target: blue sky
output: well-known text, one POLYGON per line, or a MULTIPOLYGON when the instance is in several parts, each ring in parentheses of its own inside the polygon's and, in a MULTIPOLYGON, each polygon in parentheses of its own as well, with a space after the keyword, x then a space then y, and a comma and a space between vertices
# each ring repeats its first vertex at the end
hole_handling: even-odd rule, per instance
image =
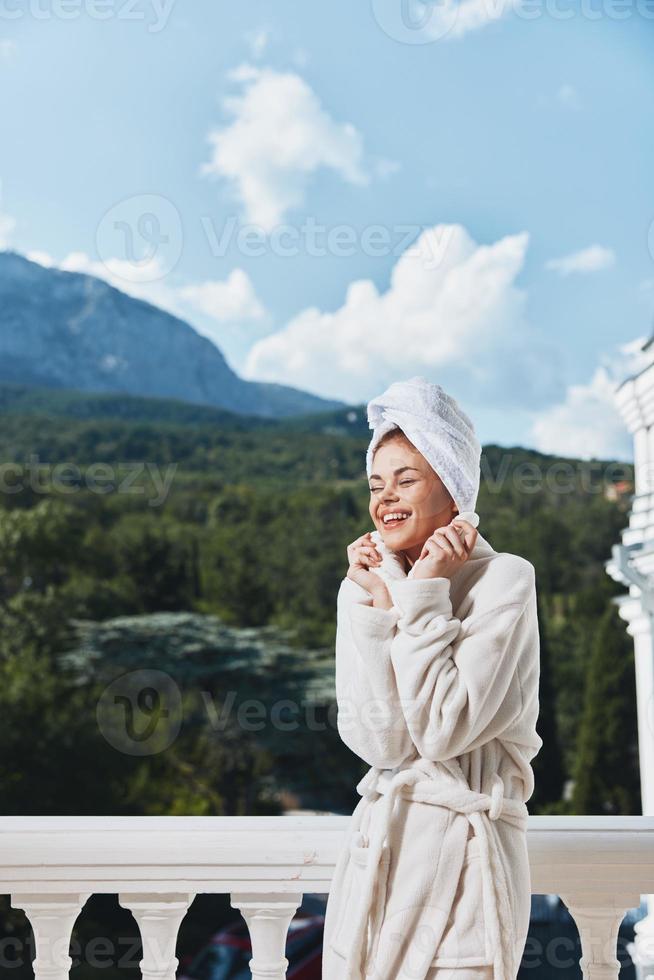
POLYGON ((462 0, 371 0, 323 4, 157 0, 0 0, 0 247, 12 247, 46 264, 89 271, 178 314, 216 342, 239 375, 283 382, 353 403, 365 401, 395 379, 421 374, 445 386, 472 416, 482 442, 525 445, 572 455, 632 458, 630 439, 612 404, 613 384, 642 364, 633 343, 651 334, 654 305, 654 207, 651 190, 654 167, 654 5, 643 0, 462 0))

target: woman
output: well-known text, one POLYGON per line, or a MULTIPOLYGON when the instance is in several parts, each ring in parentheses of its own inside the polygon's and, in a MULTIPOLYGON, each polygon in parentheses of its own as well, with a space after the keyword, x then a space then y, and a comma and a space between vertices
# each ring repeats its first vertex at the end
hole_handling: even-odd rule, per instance
POLYGON ((521 556, 495 551, 476 529, 479 519, 474 510, 479 484, 480 446, 469 418, 442 388, 420 377, 396 383, 368 405, 368 420, 373 432, 367 454, 371 517, 376 528, 347 547, 349 567, 337 599, 336 678, 339 732, 343 741, 371 767, 356 788, 362 797, 352 815, 333 877, 326 913, 322 980, 515 980, 528 931, 531 887, 526 839, 527 801, 535 788, 531 762, 543 743, 535 728, 538 712, 539 647, 534 566, 521 556))

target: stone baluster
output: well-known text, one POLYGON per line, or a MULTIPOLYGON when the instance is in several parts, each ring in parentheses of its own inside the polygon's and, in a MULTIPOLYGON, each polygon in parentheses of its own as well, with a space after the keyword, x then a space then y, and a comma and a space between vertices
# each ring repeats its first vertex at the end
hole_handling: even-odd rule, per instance
POLYGON ((289 960, 285 956, 286 939, 290 923, 302 901, 302 894, 276 894, 232 893, 230 900, 231 906, 240 910, 248 926, 253 954, 249 964, 253 980, 285 980, 289 960))
POLYGON ((580 964, 584 980, 618 980, 621 964, 617 957, 617 942, 619 927, 627 911, 640 905, 640 895, 634 893, 618 894, 604 894, 600 892, 593 894, 578 894, 560 895, 574 919, 578 929, 581 943, 582 953, 580 964))
POLYGON ((73 894, 13 894, 11 898, 12 907, 24 910, 33 930, 35 945, 35 955, 33 966, 35 980, 68 980, 72 963, 69 953, 72 930, 75 922, 90 894, 73 894))
POLYGON ((179 927, 195 895, 183 893, 163 894, 142 894, 120 893, 119 904, 131 911, 139 927, 143 950, 143 957, 139 965, 142 973, 142 980, 175 980, 178 963, 175 953, 179 927))

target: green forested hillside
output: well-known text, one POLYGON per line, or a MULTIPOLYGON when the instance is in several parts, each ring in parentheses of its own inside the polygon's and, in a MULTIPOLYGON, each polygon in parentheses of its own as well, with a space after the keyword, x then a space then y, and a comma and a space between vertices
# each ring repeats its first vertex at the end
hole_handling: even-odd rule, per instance
MULTIPOLYGON (((58 392, 9 395, 2 393, 0 528, 0 788, 3 813, 275 812, 292 793, 297 804, 347 811, 356 801, 353 782, 367 768, 338 740, 328 664, 333 655, 336 591, 346 569, 345 545, 371 526, 365 475, 366 421, 358 411, 269 423, 173 403, 150 405, 132 398, 125 418, 105 399, 58 392), (163 670, 174 678, 187 719, 170 747, 152 754, 130 755, 110 744, 96 717, 105 689, 128 670, 163 670), (277 651, 270 664, 252 672, 251 693, 263 713, 263 723, 251 736, 238 738, 244 725, 218 730, 205 703, 208 690, 214 713, 231 699, 248 700, 248 682, 228 669, 245 636, 253 646, 277 651), (290 690, 299 716, 294 727, 273 711, 290 690), (161 648, 152 627, 161 614, 170 614, 170 643, 161 648), (311 776, 317 755, 332 799, 319 798, 311 776), (302 706, 302 691, 321 691, 319 707, 302 706)), ((624 686, 633 672, 630 642, 612 610, 611 598, 622 591, 604 572, 604 563, 627 520, 628 498, 606 499, 606 485, 632 476, 629 466, 559 459, 516 447, 485 446, 482 459, 482 484, 477 506, 482 532, 497 550, 524 554, 537 569, 542 651, 541 732, 546 744, 534 764, 538 779, 530 812, 639 812, 634 698, 624 686), (615 787, 591 776, 603 757, 603 722, 617 713, 621 724, 612 726, 615 787), (592 682, 598 662, 620 657, 620 691, 592 682), (566 780, 576 780, 581 751, 592 771, 561 799, 566 780)))
POLYGON ((93 393, 59 388, 34 386, 0 381, 0 412, 4 416, 10 415, 91 420, 113 419, 133 422, 198 426, 205 425, 218 425, 224 430, 245 431, 253 428, 268 429, 281 425, 288 431, 323 431, 330 426, 361 433, 367 429, 364 407, 288 417, 281 422, 254 415, 237 414, 223 409, 166 398, 153 398, 111 393, 93 393))

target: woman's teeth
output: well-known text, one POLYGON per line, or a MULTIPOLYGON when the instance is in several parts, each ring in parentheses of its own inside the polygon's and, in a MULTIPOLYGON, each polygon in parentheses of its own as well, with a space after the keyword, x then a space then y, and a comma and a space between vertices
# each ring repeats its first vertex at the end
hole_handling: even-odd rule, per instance
POLYGON ((396 515, 394 514, 383 517, 383 524, 388 527, 401 523, 411 515, 407 513, 404 513, 396 515))

